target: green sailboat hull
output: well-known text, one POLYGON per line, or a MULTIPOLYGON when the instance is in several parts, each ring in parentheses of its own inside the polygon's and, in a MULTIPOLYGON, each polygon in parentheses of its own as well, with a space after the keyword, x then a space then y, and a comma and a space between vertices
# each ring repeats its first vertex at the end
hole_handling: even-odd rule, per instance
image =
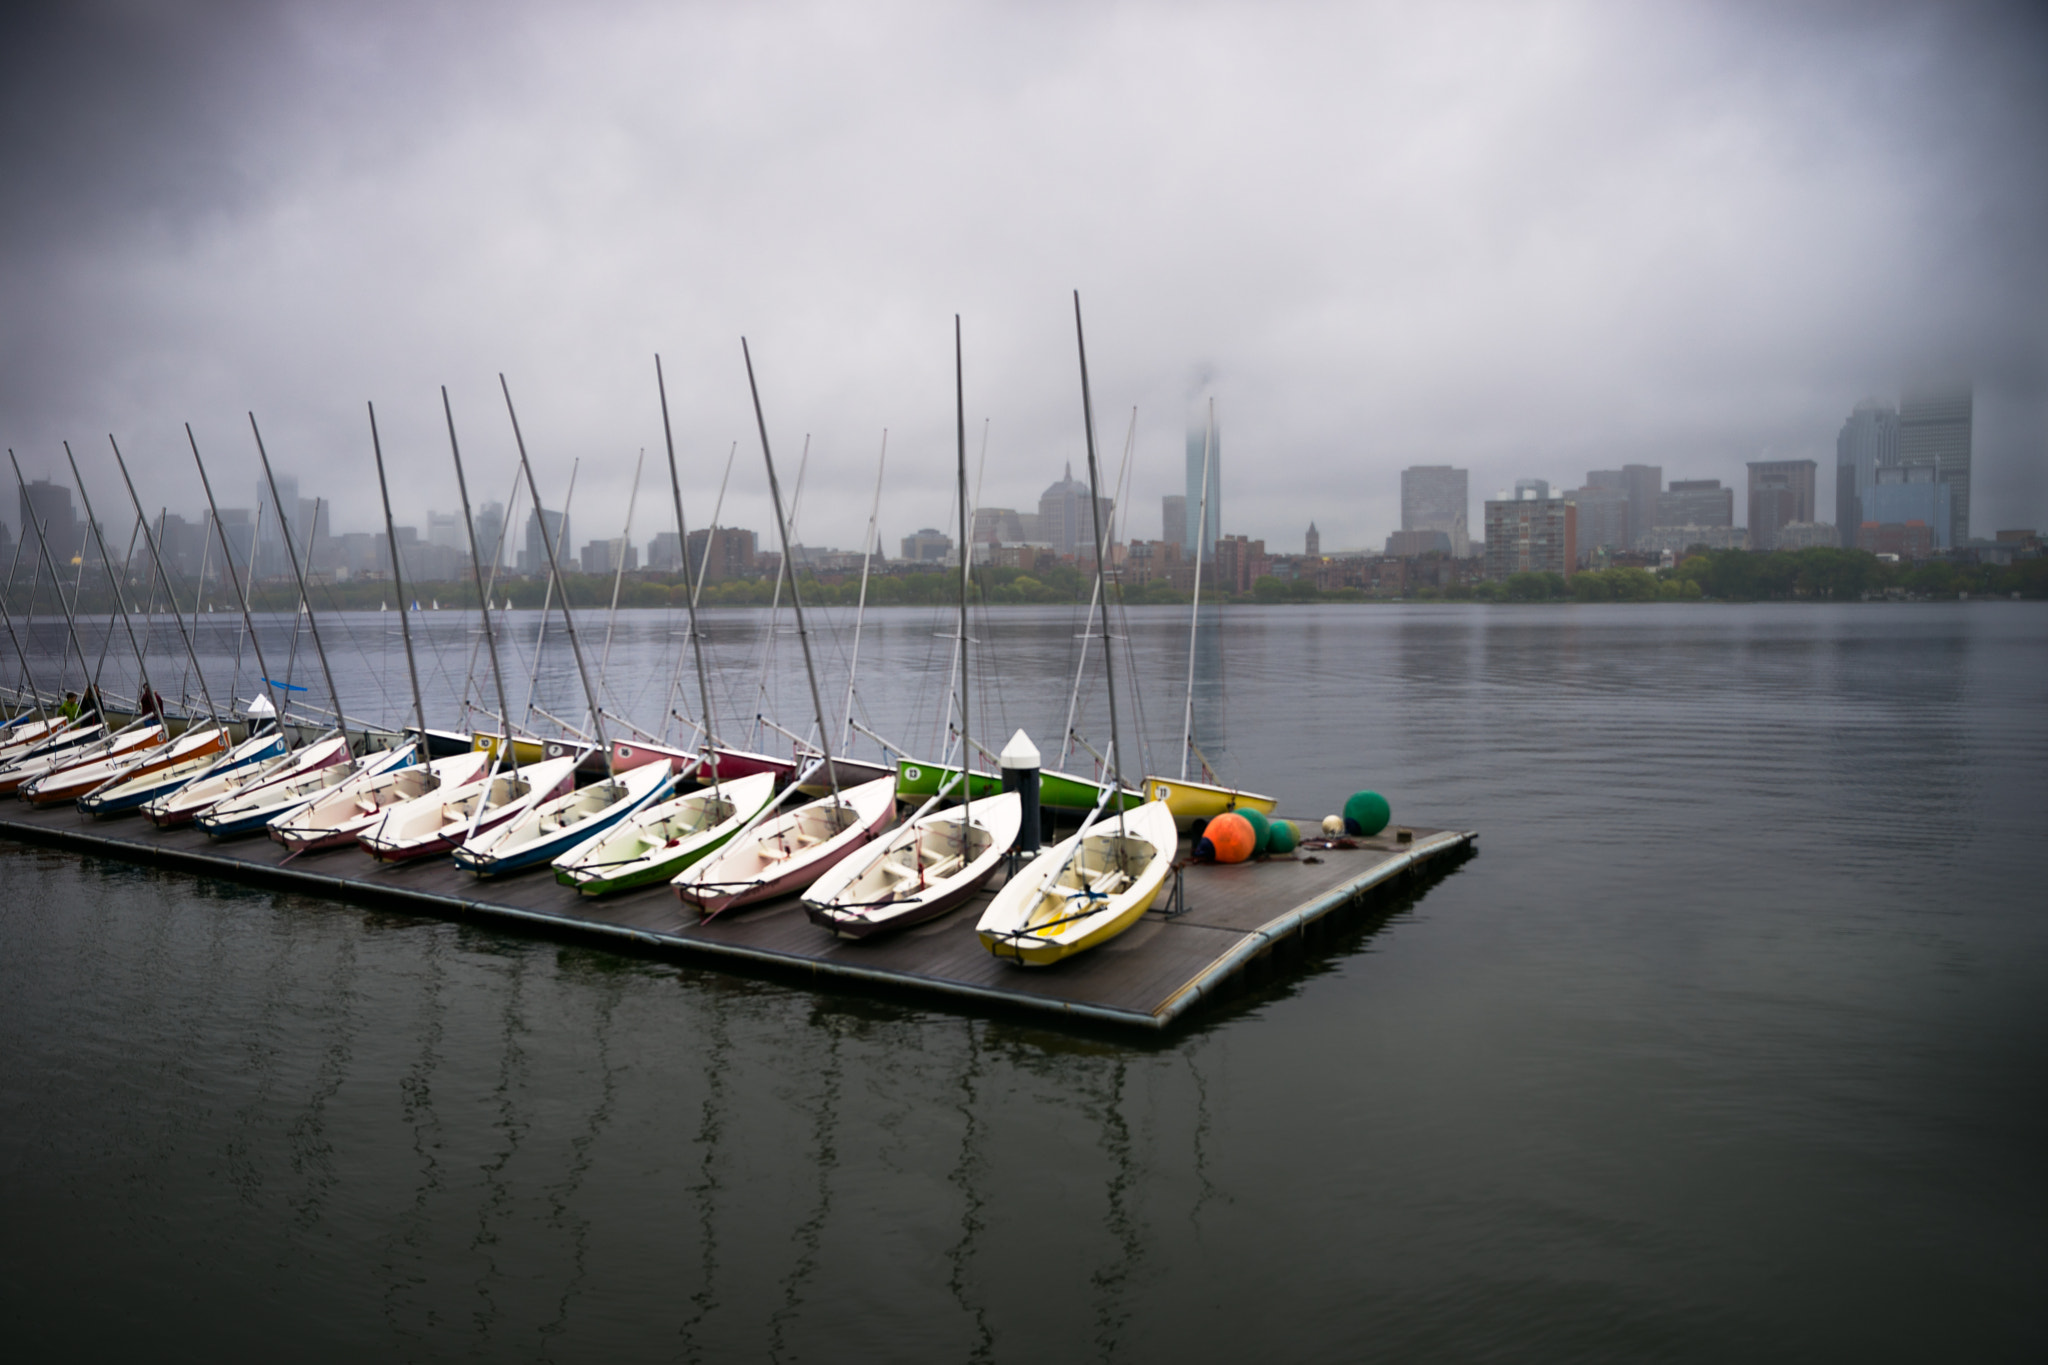
MULTIPOLYGON (((1042 772, 1040 780, 1040 802, 1043 807, 1071 811, 1090 811, 1103 799, 1104 784, 1057 772, 1042 772)), ((942 784, 953 782, 952 796, 959 796, 958 769, 951 766, 907 760, 899 760, 897 771, 897 795, 902 798, 929 798, 938 794, 942 784)), ((1000 778, 976 772, 969 777, 973 799, 982 799, 998 795, 1002 790, 1000 778)), ((1143 794, 1126 789, 1121 797, 1125 809, 1134 809, 1144 802, 1143 794)))
POLYGON ((688 868, 724 847, 738 831, 735 827, 716 839, 681 852, 676 857, 651 863, 632 872, 613 877, 579 877, 564 869, 555 870, 558 883, 576 888, 585 896, 599 896, 653 884, 669 882, 688 868))

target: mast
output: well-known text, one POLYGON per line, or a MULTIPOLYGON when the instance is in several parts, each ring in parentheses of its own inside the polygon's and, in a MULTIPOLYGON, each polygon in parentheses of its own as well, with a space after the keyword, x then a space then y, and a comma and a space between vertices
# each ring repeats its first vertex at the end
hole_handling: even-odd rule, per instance
POLYGON ((956 362, 957 493, 961 531, 960 546, 961 572, 958 617, 958 658, 962 777, 962 815, 960 837, 963 863, 971 861, 970 836, 972 777, 972 752, 969 723, 969 676, 968 602, 971 584, 972 538, 968 516, 965 430, 963 349, 960 316, 955 314, 956 362))
MULTIPOLYGON (((245 589, 239 576, 235 573, 231 551, 206 472, 189 423, 185 423, 185 429, 201 478, 210 513, 223 550, 225 572, 235 589, 241 616, 256 658, 262 682, 273 691, 272 701, 279 734, 289 748, 290 739, 285 727, 285 710, 275 694, 276 684, 269 678, 245 589)), ((249 567, 252 580, 254 567, 254 543, 252 539, 251 557, 249 567)), ((261 507, 259 502, 258 517, 260 523, 261 507)))
MULTIPOLYGON (((6 592, 0 594, 0 619, 4 621, 9 638, 22 662, 23 676, 39 718, 47 723, 48 716, 40 690, 35 683, 27 654, 14 630, 12 614, 6 605, 6 597, 10 595, 18 563, 26 544, 28 527, 24 526, 22 536, 17 542, 8 577, 6 592)), ((34 586, 39 579, 40 567, 38 563, 30 594, 30 614, 32 618, 34 586)))
MULTIPOLYGON (((655 360, 667 455, 677 527, 679 558, 682 562, 691 641, 699 687, 706 751, 710 758, 713 789, 719 784, 717 745, 714 733, 707 672, 697 614, 696 584, 693 580, 687 545, 687 531, 682 502, 665 381, 660 358, 657 353, 655 360)), ((708 560, 716 529, 707 531, 705 553, 708 560)), ((729 456, 727 475, 732 464, 729 456)), ((666 734, 666 716, 662 728, 666 734)))
MULTIPOLYGON (((187 631, 173 589, 164 567, 156 538, 150 533, 145 515, 143 533, 158 578, 163 584, 190 661, 210 717, 219 725, 220 716, 207 687, 191 636, 187 631)), ((139 516, 144 514, 116 441, 110 432, 109 439, 126 488, 139 516)), ((204 561, 202 557, 201 578, 203 587, 204 561)), ((195 600, 195 630, 197 604, 195 600)))
MULTIPOLYGON (((573 614, 566 587, 561 577, 555 544, 545 533, 545 520, 542 516, 542 540, 547 547, 551 577, 561 592, 563 616, 572 651, 591 711, 593 731, 597 745, 603 753, 608 777, 615 777, 612 767, 612 754, 604 733, 602 711, 574 629, 573 614)), ((542 506, 505 378, 501 372, 500 378, 520 457, 521 466, 535 509, 542 506)), ((508 721, 506 741, 510 742, 508 721)))
POLYGON ((1209 398, 1207 423, 1205 431, 1202 482, 1195 546, 1194 586, 1188 661, 1188 681, 1184 714, 1184 729, 1180 760, 1180 780, 1187 781, 1189 755, 1192 745, 1193 700, 1196 660, 1196 642, 1199 626, 1202 555, 1202 543, 1207 527, 1209 477, 1214 435, 1214 398, 1209 398))
POLYGON ((798 577, 792 557, 788 524, 783 515, 782 503, 749 349, 743 336, 742 345, 772 497, 783 553, 783 566, 787 573, 794 616, 805 663, 807 678, 817 720, 819 745, 829 784, 835 798, 840 796, 836 767, 831 754, 829 727, 825 719, 808 634, 804 624, 798 577))
MULTIPOLYGON (((286 516, 278 495, 275 481, 254 415, 250 411, 249 418, 265 476, 280 523, 280 527, 299 591, 299 600, 305 611, 308 627, 324 677, 330 692, 336 728, 346 742, 346 719, 317 625, 317 615, 311 609, 307 584, 291 527, 291 518, 286 516)), ((366 727, 364 737, 366 751, 368 746, 368 733, 366 727)))
MULTIPOLYGON (((529 690, 521 714, 521 724, 529 722, 534 711, 538 675, 543 657, 548 616, 553 610, 556 586, 555 578, 551 572, 545 587, 541 617, 537 627, 535 652, 529 678, 529 690)), ((537 502, 534 513, 544 549, 551 543, 558 554, 565 542, 573 501, 574 490, 580 469, 580 457, 572 461, 572 469, 558 531, 551 540, 545 524, 545 510, 537 502)), ((505 729, 505 742, 511 742, 511 720, 507 717, 502 723, 505 729)))
MULTIPOLYGON (((110 608, 107 632, 103 636, 99 653, 94 665, 91 684, 97 690, 112 649, 116 612, 110 608)), ((110 589, 118 596, 116 584, 116 572, 107 552, 103 538, 95 529, 93 538, 100 542, 103 566, 106 570, 110 589)), ((120 578, 124 580, 132 563, 133 553, 139 534, 139 526, 131 532, 130 544, 126 549, 123 563, 120 569, 120 578)), ((80 549, 81 569, 79 590, 82 598, 83 567, 86 545, 82 540, 80 549)))
POLYGON ((601 698, 606 690, 609 659, 614 635, 619 598, 621 593, 626 554, 631 542, 631 530, 637 505, 637 494, 644 466, 644 446, 637 457, 625 526, 619 544, 618 562, 615 566, 615 575, 598 677, 598 692, 601 698))
POLYGON ((881 491, 886 463, 887 428, 882 433, 882 444, 874 496, 863 551, 863 561, 853 646, 849 663, 845 708, 846 724, 842 731, 842 751, 849 749, 853 742, 855 687, 871 560, 877 540, 876 536, 881 491))
MULTIPOLYGON (((443 385, 442 393, 453 458, 464 509, 465 523, 468 530, 472 562, 481 604, 483 633, 489 652, 494 683, 499 702, 503 735, 500 759, 509 754, 515 775, 518 767, 516 746, 512 739, 509 711, 494 633, 491 625, 489 589, 495 578, 495 565, 492 578, 488 581, 483 572, 467 489, 447 391, 443 385)), ((498 554, 502 555, 502 529, 498 554)), ((546 525, 542 518, 543 539, 546 525)))
MULTIPOLYGON (((1101 584, 1100 580, 1091 590, 1091 597, 1085 625, 1081 635, 1074 682, 1070 692, 1069 706, 1056 768, 1064 769, 1076 737, 1074 726, 1085 669, 1090 632, 1093 628, 1098 607, 1107 608, 1101 601, 1101 584)), ((1122 491, 1127 472, 1130 468, 1137 421, 1137 410, 1134 406, 1120 468, 1118 488, 1122 491)))
MULTIPOLYGON (((115 605, 132 648, 137 657, 140 688, 153 692, 148 675, 144 648, 136 637, 126 606, 121 583, 116 580, 110 554, 105 543, 102 531, 94 515, 89 496, 67 440, 62 443, 79 491, 87 522, 107 567, 115 605)), ((138 524, 145 535, 147 531, 146 517, 138 510, 138 524)), ((142 706, 138 697, 136 719, 141 720, 142 706)), ((134 544, 132 536, 127 558, 131 561, 134 544)), ((122 578, 126 576, 127 564, 124 560, 122 578)), ((158 721, 166 719, 159 712, 158 721)))
MULTIPOLYGON (((37 532, 38 548, 43 563, 50 569, 54 588, 65 613, 67 634, 81 665, 82 675, 81 687, 87 689, 91 686, 92 670, 77 636, 73 602, 65 600, 60 576, 50 555, 45 533, 47 521, 39 521, 37 532)), ((9 448, 9 458, 22 493, 22 502, 33 510, 32 503, 28 496, 26 483, 13 450, 9 448)), ((83 557, 81 553, 80 582, 82 586, 83 557)), ((59 688, 62 688, 63 675, 60 668, 59 688)), ((105 716, 99 717, 104 724, 105 716)))
MULTIPOLYGON (((374 414, 374 402, 367 402, 367 407, 373 444, 373 455, 377 471, 392 564, 394 589, 402 603, 405 599, 401 561, 389 496, 380 438, 374 414)), ((419 760, 424 763, 430 756, 424 707, 409 624, 410 612, 401 610, 401 630, 419 730, 419 760)))
MULTIPOLYGON (((1120 741, 1106 577, 1107 548, 1104 536, 1092 408, 1079 295, 1076 289, 1074 295, 1078 355, 1082 389, 1091 508, 1097 554, 1096 577, 1104 608, 1102 615, 1104 663, 1111 730, 1111 743, 1108 756, 1114 803, 1117 808, 1120 834, 1124 823, 1124 804, 1121 766, 1123 751, 1120 741)), ((1119 859, 1127 856, 1119 843, 1119 859)))

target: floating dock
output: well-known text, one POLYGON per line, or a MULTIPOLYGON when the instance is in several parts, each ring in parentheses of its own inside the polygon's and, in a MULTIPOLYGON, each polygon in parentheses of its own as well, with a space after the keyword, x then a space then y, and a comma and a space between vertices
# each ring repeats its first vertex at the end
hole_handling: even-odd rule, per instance
POLYGON ((664 885, 602 898, 582 898, 546 870, 482 881, 442 857, 385 866, 352 847, 289 858, 278 844, 261 837, 216 842, 198 829, 159 830, 134 816, 97 822, 71 807, 40 810, 10 802, 0 807, 0 835, 198 873, 428 914, 505 919, 553 931, 609 936, 659 950, 888 989, 1155 1029, 1167 1027, 1285 939, 1433 861, 1452 862, 1475 845, 1477 834, 1450 830, 1396 829, 1351 844, 1238 865, 1189 865, 1172 904, 1173 881, 1140 923, 1102 947, 1047 968, 1026 968, 995 958, 982 947, 973 929, 991 893, 932 923, 866 941, 844 941, 808 921, 794 897, 745 908, 704 923, 664 885))

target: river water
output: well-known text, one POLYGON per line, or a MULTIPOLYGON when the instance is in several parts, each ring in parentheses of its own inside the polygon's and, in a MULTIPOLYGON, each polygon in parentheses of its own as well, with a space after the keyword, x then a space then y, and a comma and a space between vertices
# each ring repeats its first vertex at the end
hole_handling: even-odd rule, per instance
MULTIPOLYGON (((1199 643, 1196 738, 1218 770, 1312 818, 1369 785, 1404 823, 1477 829, 1482 851, 1409 903, 1350 927, 1300 966, 1157 1040, 747 979, 604 947, 366 909, 0 842, 0 1308, 21 1357, 295 1358, 1425 1360, 2040 1359, 2048 1348, 2048 924, 2041 887, 2048 790, 2048 607, 1974 603, 1864 606, 1410 606, 1229 609, 1199 643)), ((994 745, 1022 726, 1055 758, 1083 623, 1067 609, 1010 609, 974 621, 975 730, 994 745)), ((873 613, 861 643, 860 714, 914 752, 933 751, 953 627, 942 612, 873 613)), ((764 641, 757 612, 711 623, 714 721, 731 733, 762 711, 796 729, 810 708, 796 635, 764 641)), ((1120 627, 1115 663, 1142 684, 1118 718, 1134 754, 1176 768, 1188 644, 1185 611, 1145 610, 1120 627)), ((583 621, 585 658, 626 713, 651 729, 672 694, 676 622, 623 614, 604 664, 602 616, 583 621)), ((410 702, 395 612, 322 622, 346 710, 392 723, 410 702)), ((433 723, 460 721, 474 619, 413 613, 433 723)), ((844 702, 847 619, 813 620, 828 709, 844 702)), ((581 684, 559 637, 543 656, 541 704, 573 720, 581 684)), ((316 664, 273 622, 262 639, 269 668, 324 696, 316 664)), ((537 613, 511 622, 507 686, 521 706, 537 613)), ((211 617, 205 663, 223 693, 240 632, 211 617)), ((159 620, 150 659, 159 688, 178 692, 180 646, 159 620)), ((1099 748, 1111 733, 1094 664, 1078 726, 1099 748)), ((56 681, 62 628, 41 623, 39 682, 56 681)))

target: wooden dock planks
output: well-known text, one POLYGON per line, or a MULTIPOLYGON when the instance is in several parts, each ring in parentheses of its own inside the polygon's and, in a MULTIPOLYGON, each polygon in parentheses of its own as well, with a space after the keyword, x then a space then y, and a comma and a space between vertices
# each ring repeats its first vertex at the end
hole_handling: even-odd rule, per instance
POLYGON ((1257 863, 1187 868, 1183 910, 1169 919, 1161 905, 1115 941, 1050 968, 1023 968, 987 954, 973 930, 987 895, 941 919, 897 935, 856 942, 837 939, 808 921, 794 899, 767 902, 704 924, 663 885, 605 898, 582 898, 544 871, 481 881, 443 857, 385 866, 352 848, 286 858, 283 848, 261 837, 217 843, 196 829, 160 831, 133 817, 97 823, 71 808, 40 810, 0 808, 0 834, 360 901, 404 904, 431 913, 495 916, 575 932, 627 937, 642 944, 925 993, 1156 1028, 1181 1017, 1279 939, 1417 865, 1475 843, 1470 832, 1414 830, 1412 844, 1399 844, 1391 831, 1351 849, 1321 850, 1257 863))

